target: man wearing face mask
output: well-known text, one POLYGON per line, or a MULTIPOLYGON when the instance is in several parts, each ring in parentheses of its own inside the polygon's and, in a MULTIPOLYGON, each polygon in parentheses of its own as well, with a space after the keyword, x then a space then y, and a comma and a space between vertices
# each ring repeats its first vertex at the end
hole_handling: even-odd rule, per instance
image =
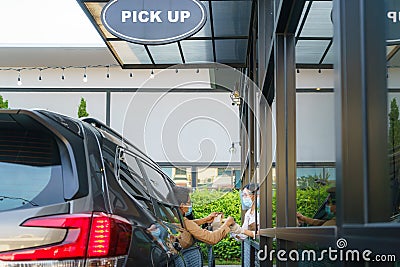
POLYGON ((152 224, 148 229, 147 227, 147 231, 153 236, 154 240, 156 240, 166 251, 167 249, 166 245, 165 247, 163 240, 162 242, 162 236, 161 238, 162 233, 161 229, 158 224, 152 224))
POLYGON ((176 186, 173 189, 176 199, 179 205, 179 210, 184 217, 183 225, 184 223, 184 229, 178 237, 178 240, 180 244, 184 249, 189 247, 194 244, 194 239, 198 240, 207 244, 214 245, 224 238, 230 231, 230 226, 235 223, 233 217, 229 216, 221 226, 221 227, 214 231, 209 231, 200 227, 200 225, 207 223, 211 223, 214 219, 219 213, 214 212, 204 218, 199 219, 191 220, 184 216, 191 214, 192 210, 191 202, 189 194, 190 190, 188 188, 176 186))
POLYGON ((256 201, 257 203, 257 209, 259 206, 258 191, 259 187, 258 184, 251 183, 244 186, 242 193, 242 206, 244 210, 247 210, 244 219, 242 227, 236 224, 231 227, 231 236, 238 240, 243 240, 248 237, 255 238, 255 234, 258 227, 256 225, 256 213, 257 215, 257 224, 259 224, 259 214, 256 210, 256 201), (256 200, 257 197, 257 202, 256 200))
POLYGON ((335 226, 336 224, 336 198, 335 194, 336 190, 336 187, 332 187, 326 190, 329 194, 328 201, 325 206, 326 219, 325 220, 313 219, 305 216, 300 213, 297 213, 297 218, 300 224, 301 223, 305 223, 312 226, 335 226))

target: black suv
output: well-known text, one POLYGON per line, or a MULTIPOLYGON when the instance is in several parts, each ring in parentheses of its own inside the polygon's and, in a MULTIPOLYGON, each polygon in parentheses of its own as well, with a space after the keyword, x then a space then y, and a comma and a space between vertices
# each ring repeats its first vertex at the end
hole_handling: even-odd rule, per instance
POLYGON ((163 173, 158 165, 142 152, 110 128, 95 119, 88 118, 79 120, 44 110, 0 110, 0 175, 1 179, 0 194, 0 266, 172 266, 179 247, 172 235, 179 233, 175 226, 183 223, 172 193, 173 181, 163 173))

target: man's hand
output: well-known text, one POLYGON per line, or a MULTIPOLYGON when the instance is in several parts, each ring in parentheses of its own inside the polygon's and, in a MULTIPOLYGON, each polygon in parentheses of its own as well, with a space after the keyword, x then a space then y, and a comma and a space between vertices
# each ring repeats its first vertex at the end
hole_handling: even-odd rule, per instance
POLYGON ((299 222, 300 223, 304 223, 305 221, 305 216, 298 212, 297 211, 296 215, 299 222))

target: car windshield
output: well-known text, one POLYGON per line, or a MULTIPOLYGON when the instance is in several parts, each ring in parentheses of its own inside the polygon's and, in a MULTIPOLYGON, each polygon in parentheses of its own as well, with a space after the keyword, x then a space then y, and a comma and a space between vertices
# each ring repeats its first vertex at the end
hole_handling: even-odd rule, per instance
POLYGON ((24 130, 15 130, 0 133, 0 211, 2 211, 19 208, 28 208, 56 203, 63 201, 61 161, 56 141, 51 137, 41 132, 36 132, 24 130))

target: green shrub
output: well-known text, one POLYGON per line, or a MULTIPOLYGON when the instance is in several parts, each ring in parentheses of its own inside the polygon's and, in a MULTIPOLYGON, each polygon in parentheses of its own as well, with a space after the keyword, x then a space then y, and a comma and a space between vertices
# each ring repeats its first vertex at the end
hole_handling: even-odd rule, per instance
MULTIPOLYGON (((213 212, 223 212, 225 217, 232 216, 235 220, 235 221, 240 223, 241 219, 241 206, 239 192, 236 190, 228 192, 224 192, 215 190, 196 190, 191 196, 194 213, 196 218, 201 218, 206 216, 213 212)), ((241 243, 232 238, 228 234, 228 237, 222 240, 217 244, 213 246, 214 257, 226 260, 239 259, 241 258, 241 243)), ((208 250, 206 244, 199 243, 202 249, 203 255, 207 258, 208 250)))
POLYGON ((3 98, 0 94, 0 109, 7 109, 9 108, 8 101, 9 100, 4 99, 3 101, 3 98))
POLYGON ((78 111, 78 118, 85 117, 89 116, 89 114, 86 109, 87 104, 85 99, 82 97, 81 96, 80 106, 79 104, 78 111))
POLYGON ((331 186, 327 185, 329 186, 322 186, 319 188, 317 188, 297 189, 297 193, 296 197, 297 201, 297 211, 308 217, 313 217, 316 212, 327 196, 328 194, 326 191, 326 189, 331 186))
MULTIPOLYGON (((236 222, 241 222, 241 206, 239 192, 235 190, 229 192, 225 192, 213 190, 196 190, 191 196, 195 218, 201 218, 206 216, 213 212, 224 212, 225 217, 232 216, 236 222)), ((306 216, 313 217, 315 213, 327 196, 329 194, 325 191, 330 185, 325 186, 301 188, 297 188, 296 200, 297 202, 297 211, 306 216)), ((213 246, 213 250, 215 258, 226 260, 241 259, 241 243, 232 238, 228 237, 223 239, 217 244, 213 246)), ((276 191, 274 188, 273 193, 272 201, 273 215, 273 228, 276 224, 276 191)), ((202 249, 203 255, 207 258, 208 250, 206 244, 199 244, 202 249)))

